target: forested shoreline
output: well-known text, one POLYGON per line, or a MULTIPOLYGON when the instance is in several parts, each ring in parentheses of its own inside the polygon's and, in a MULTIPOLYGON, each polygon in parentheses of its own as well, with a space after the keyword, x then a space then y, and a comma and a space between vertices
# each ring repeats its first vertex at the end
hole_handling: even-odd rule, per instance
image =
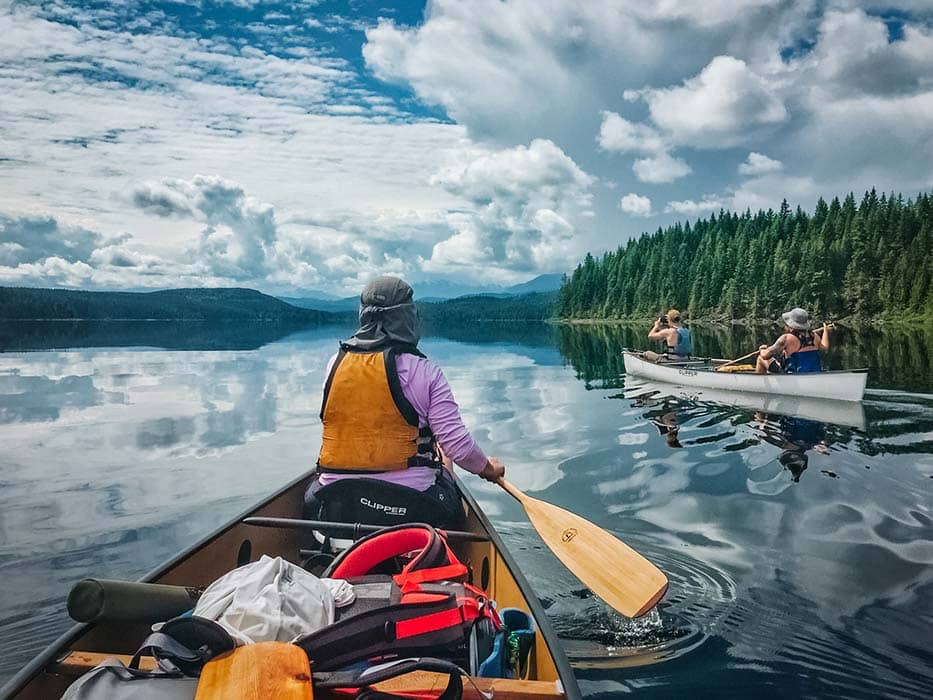
POLYGON ((780 210, 738 213, 726 211, 693 222, 679 223, 633 239, 598 258, 589 254, 560 288, 556 313, 563 320, 630 320, 651 318, 673 306, 693 319, 730 321, 773 319, 793 305, 805 307, 815 318, 860 321, 929 320, 933 311, 933 194, 921 193, 914 199, 877 193, 873 188, 858 203, 853 194, 827 202, 820 197, 812 214, 790 208, 785 199, 780 210))

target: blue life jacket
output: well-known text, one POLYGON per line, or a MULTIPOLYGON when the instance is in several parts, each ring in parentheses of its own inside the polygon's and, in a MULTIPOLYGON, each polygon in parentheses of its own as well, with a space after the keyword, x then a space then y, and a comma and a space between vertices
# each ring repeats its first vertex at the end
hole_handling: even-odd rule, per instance
POLYGON ((781 416, 780 421, 781 430, 786 441, 795 445, 805 451, 813 448, 825 438, 825 424, 815 421, 794 416, 781 416))
POLYGON ((783 365, 785 373, 812 373, 822 371, 818 349, 816 348, 812 334, 808 334, 803 338, 796 336, 801 343, 800 348, 795 353, 787 355, 783 365))
POLYGON ((667 353, 673 355, 686 356, 690 356, 693 352, 691 336, 689 329, 683 328, 676 329, 677 335, 677 344, 672 346, 670 345, 667 346, 667 353))

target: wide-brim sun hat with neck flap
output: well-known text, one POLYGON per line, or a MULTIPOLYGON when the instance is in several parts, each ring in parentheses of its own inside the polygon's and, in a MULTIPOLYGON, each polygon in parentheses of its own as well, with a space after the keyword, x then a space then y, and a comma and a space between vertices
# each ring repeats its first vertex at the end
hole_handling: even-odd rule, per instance
POLYGON ((810 330, 811 324, 807 313, 804 309, 797 307, 783 314, 782 318, 787 327, 797 330, 810 330))

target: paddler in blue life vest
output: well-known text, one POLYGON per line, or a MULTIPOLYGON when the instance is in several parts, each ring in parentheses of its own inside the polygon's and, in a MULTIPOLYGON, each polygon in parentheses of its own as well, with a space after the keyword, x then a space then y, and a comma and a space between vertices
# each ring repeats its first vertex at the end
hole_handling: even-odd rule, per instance
POLYGON ((756 363, 756 372, 761 374, 768 373, 812 373, 821 371, 819 350, 829 350, 829 326, 824 324, 821 331, 811 331, 811 324, 807 312, 801 308, 795 308, 782 315, 786 330, 771 346, 761 345, 756 363))
POLYGON ((323 433, 316 474, 305 496, 305 516, 314 519, 328 516, 325 505, 328 492, 344 495, 338 516, 376 524, 417 520, 440 526, 463 517, 463 509, 451 470, 451 462, 493 483, 506 472, 500 460, 486 456, 465 427, 449 385, 441 369, 416 348, 420 339, 412 287, 398 277, 382 276, 368 283, 360 296, 359 329, 341 345, 327 366, 321 413, 323 433))
POLYGON ((658 317, 648 335, 649 340, 661 341, 663 345, 661 354, 648 351, 644 353, 645 359, 654 362, 661 360, 680 361, 688 359, 693 352, 692 341, 689 329, 683 327, 681 313, 675 309, 670 309, 665 316, 658 317))

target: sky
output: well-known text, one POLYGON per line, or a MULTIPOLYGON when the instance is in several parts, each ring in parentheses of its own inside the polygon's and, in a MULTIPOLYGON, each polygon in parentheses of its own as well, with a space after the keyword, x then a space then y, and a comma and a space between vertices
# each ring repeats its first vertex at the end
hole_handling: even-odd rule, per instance
POLYGON ((783 198, 810 211, 818 199, 876 188, 911 195, 933 188, 933 4, 926 0, 892 0, 879 4, 849 0, 612 0, 440 0, 429 2, 291 0, 0 1, 0 285, 142 290, 187 286, 241 286, 286 296, 323 292, 351 296, 376 274, 399 274, 416 285, 502 286, 572 269, 588 250, 598 254, 648 230, 727 209, 777 208, 783 198))

